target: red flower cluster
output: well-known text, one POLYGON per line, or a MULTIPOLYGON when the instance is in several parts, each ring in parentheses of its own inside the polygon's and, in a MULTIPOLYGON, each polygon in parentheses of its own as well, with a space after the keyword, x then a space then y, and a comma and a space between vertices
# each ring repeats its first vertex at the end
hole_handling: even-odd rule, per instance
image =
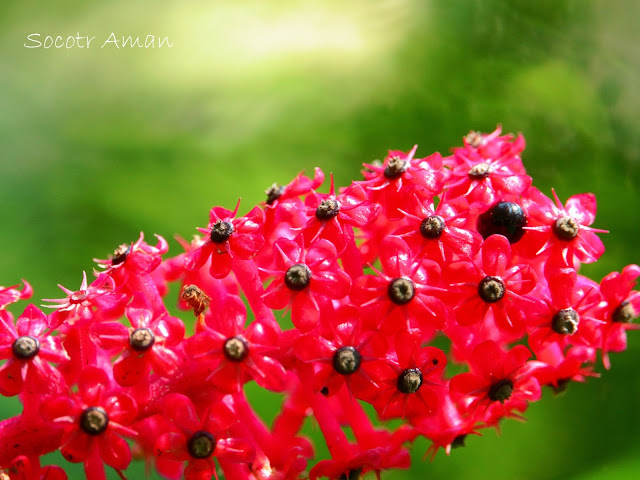
POLYGON ((577 273, 581 263, 596 261, 605 250, 593 227, 596 205, 593 194, 576 195, 563 204, 532 187, 521 160, 525 139, 502 134, 499 129, 489 135, 471 132, 451 156, 416 157, 416 147, 409 152, 391 151, 382 164, 366 165, 364 179, 336 192, 332 179, 328 194, 317 193, 325 178, 318 168, 313 179, 300 175, 288 185, 268 188, 266 202, 243 215, 218 207, 211 209, 208 224, 178 257, 163 259, 169 248, 160 236, 155 247, 140 239, 120 246, 108 260, 96 260, 102 270, 90 284, 85 274, 79 291, 63 288, 66 298, 51 300, 49 315, 30 304, 15 318, 6 307, 33 295, 30 286, 0 288, 0 369, 0 395, 21 397, 23 414, 0 421, 0 477, 26 480, 63 479, 67 476, 59 466, 41 466, 41 456, 59 449, 68 462, 82 462, 88 479, 105 480, 105 464, 122 476, 133 457, 144 460, 166 478, 208 479, 220 472, 229 480, 357 479, 363 473, 409 467, 408 444, 421 435, 432 441, 431 454, 463 444, 464 438, 509 417, 520 417, 532 401, 539 400, 542 386, 557 388, 592 375, 598 352, 606 369, 610 368, 609 353, 626 349, 626 333, 640 310, 640 293, 633 290, 640 268, 635 264, 606 276, 599 284, 577 273), (251 381, 284 397, 281 410, 270 427, 260 420, 245 395, 244 386, 251 381), (312 464, 313 445, 299 432, 311 414, 323 435, 332 458, 312 464), (193 328, 184 328, 190 315, 170 316, 165 306, 167 301, 194 312, 193 328), (290 312, 293 327, 285 330, 272 310, 290 312), (466 372, 450 377, 446 368, 448 361, 466 366, 466 372), (452 348, 448 353, 430 344, 438 336, 447 338, 452 348), (167 297, 171 282, 180 284, 179 299, 167 297), (378 422, 364 412, 365 401, 377 411, 378 422), (389 419, 403 420, 397 430, 382 426, 389 419))

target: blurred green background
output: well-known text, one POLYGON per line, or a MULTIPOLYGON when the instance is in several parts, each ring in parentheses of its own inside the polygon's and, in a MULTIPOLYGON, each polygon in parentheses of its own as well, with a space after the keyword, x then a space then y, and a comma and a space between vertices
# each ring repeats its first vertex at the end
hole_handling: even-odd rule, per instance
MULTIPOLYGON (((211 205, 233 206, 241 195, 243 212, 264 198, 264 190, 273 182, 287 183, 297 172, 320 166, 342 185, 359 178, 360 163, 383 157, 390 148, 407 150, 417 142, 422 156, 458 145, 470 128, 489 132, 501 123, 505 132, 523 132, 528 143, 523 160, 537 187, 548 194, 553 186, 562 199, 579 192, 595 192, 600 205, 596 227, 608 229, 605 257, 582 271, 599 281, 606 273, 640 261, 637 248, 640 168, 640 92, 639 2, 556 0, 519 1, 479 0, 259 1, 137 0, 36 2, 2 0, 0 11, 0 285, 12 285, 24 278, 34 284, 35 303, 62 295, 56 283, 77 289, 83 270, 92 271, 92 257, 105 258, 119 244, 137 239, 138 233, 191 236, 195 226, 205 226, 211 205), (97 36, 89 49, 26 49, 28 34, 72 36, 97 36), (113 31, 118 36, 167 36, 175 46, 152 49, 100 47, 113 31)), ((602 378, 571 386, 566 394, 556 398, 549 392, 527 412, 528 423, 505 421, 501 437, 492 432, 468 439, 466 447, 426 463, 420 460, 429 442, 417 442, 411 471, 384 473, 384 479, 450 478, 569 479, 583 480, 635 478, 640 470, 640 376, 637 372, 640 340, 632 334, 629 351, 612 357, 613 369, 602 378)), ((258 410, 268 420, 278 411, 280 396, 270 394, 258 410)), ((0 399, 0 419, 20 412, 17 400, 0 399)), ((129 479, 142 476, 141 465, 131 468, 129 479)), ((49 460, 63 463, 58 453, 49 460)), ((172 252, 181 251, 172 239, 172 252)))

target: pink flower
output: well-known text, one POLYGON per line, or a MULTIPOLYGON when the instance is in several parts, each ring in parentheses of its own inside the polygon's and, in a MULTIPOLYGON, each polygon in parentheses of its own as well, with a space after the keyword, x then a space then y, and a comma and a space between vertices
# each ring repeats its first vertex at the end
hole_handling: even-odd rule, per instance
POLYGON ((231 260, 234 254, 244 259, 249 259, 256 255, 264 243, 264 238, 261 233, 264 221, 264 214, 259 207, 254 207, 245 217, 236 217, 240 201, 233 212, 221 207, 215 207, 211 209, 209 217, 209 224, 207 228, 198 228, 206 237, 198 247, 188 252, 185 257, 185 269, 194 270, 201 268, 211 258, 211 262, 209 270, 212 277, 217 278, 225 278, 231 270, 231 260))
POLYGON ((18 318, 15 327, 8 312, 0 309, 0 360, 7 359, 6 363, 0 367, 0 394, 7 396, 13 396, 26 389, 42 394, 58 392, 64 387, 64 381, 61 375, 49 362, 59 363, 70 359, 62 346, 61 338, 52 336, 47 331, 47 319, 43 312, 33 305, 29 305, 18 318))

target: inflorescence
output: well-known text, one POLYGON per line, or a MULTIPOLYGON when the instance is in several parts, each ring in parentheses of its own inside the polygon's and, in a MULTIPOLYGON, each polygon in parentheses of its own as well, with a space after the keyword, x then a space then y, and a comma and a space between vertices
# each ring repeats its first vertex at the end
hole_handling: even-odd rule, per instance
POLYGON ((530 403, 540 399, 542 385, 558 389, 593 375, 597 357, 610 369, 609 353, 626 349, 626 334, 640 310, 640 293, 633 290, 640 268, 632 264, 595 282, 577 273, 581 264, 595 262, 605 250, 595 227, 596 202, 593 194, 578 194, 562 203, 552 190, 553 200, 531 185, 520 158, 525 146, 523 136, 502 135, 499 129, 487 135, 472 131, 450 157, 415 158, 415 152, 390 151, 384 161, 364 166, 364 178, 337 192, 331 179, 329 193, 318 193, 325 176, 319 168, 312 179, 300 174, 287 185, 271 185, 265 202, 244 215, 219 207, 211 209, 207 226, 174 258, 163 258, 169 247, 160 235, 152 246, 143 239, 119 246, 109 259, 96 261, 101 270, 90 284, 85 275, 78 292, 62 287, 65 297, 47 301, 48 314, 31 303, 15 318, 5 307, 32 296, 31 286, 0 288, 0 395, 21 397, 23 414, 0 421, 0 478, 63 480, 67 475, 60 466, 41 466, 41 456, 58 449, 67 461, 83 463, 87 479, 103 480, 107 464, 122 477, 133 457, 144 460, 166 478, 205 479, 222 472, 227 480, 357 479, 363 474, 410 466, 408 445, 420 436, 431 440, 430 454, 464 445, 465 437, 523 414, 530 403), (281 410, 269 426, 257 416, 243 389, 251 381, 284 397, 281 410), (300 431, 310 415, 318 425, 332 457, 313 463, 314 447, 300 431), (464 365, 467 372, 448 377, 447 362, 464 365), (448 353, 432 345, 435 337, 446 337, 451 345, 448 353), (177 302, 183 318, 170 315, 164 304, 177 302), (276 319, 288 312, 294 327, 287 329, 276 319), (181 285, 178 299, 168 294, 172 282, 181 285), (372 404, 378 419, 367 416, 363 404, 372 404), (402 419, 401 428, 384 426, 389 419, 402 419), (342 428, 351 428, 353 441, 342 428))

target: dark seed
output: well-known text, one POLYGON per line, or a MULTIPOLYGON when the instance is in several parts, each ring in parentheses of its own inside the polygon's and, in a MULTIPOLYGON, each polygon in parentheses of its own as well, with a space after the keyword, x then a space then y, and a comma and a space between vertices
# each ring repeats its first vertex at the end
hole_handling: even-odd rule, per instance
POLYGON ((522 228, 527 225, 527 218, 525 213, 521 206, 515 203, 509 202, 499 202, 478 217, 477 226, 478 232, 482 235, 485 240, 490 236, 494 234, 499 234, 504 236, 513 244, 520 240, 526 231, 522 228))

